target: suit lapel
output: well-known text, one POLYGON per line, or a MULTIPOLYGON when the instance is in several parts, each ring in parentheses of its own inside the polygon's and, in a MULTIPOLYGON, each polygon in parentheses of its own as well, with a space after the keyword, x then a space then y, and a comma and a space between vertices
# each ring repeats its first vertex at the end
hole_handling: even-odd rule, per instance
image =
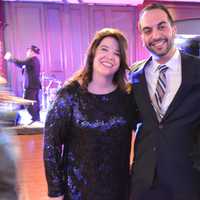
POLYGON ((163 120, 165 120, 173 113, 183 100, 185 97, 185 96, 189 94, 188 92, 190 89, 192 85, 191 82, 191 80, 194 80, 193 73, 194 73, 192 69, 190 68, 193 67, 189 65, 191 65, 190 59, 188 59, 187 55, 181 54, 181 58, 182 74, 182 82, 179 89, 178 90, 176 94, 168 108, 165 115, 164 116, 163 120))
MULTIPOLYGON (((137 80, 132 82, 136 82, 134 83, 134 87, 135 97, 140 110, 142 110, 145 112, 140 112, 145 114, 145 116, 149 116, 150 115, 152 117, 148 117, 148 121, 145 123, 148 124, 150 123, 150 126, 154 126, 156 120, 158 123, 157 117, 152 104, 149 93, 145 76, 144 69, 148 64, 151 60, 151 58, 143 65, 145 66, 141 67, 137 73, 137 80)), ((146 117, 141 117, 144 119, 146 119, 146 117)))

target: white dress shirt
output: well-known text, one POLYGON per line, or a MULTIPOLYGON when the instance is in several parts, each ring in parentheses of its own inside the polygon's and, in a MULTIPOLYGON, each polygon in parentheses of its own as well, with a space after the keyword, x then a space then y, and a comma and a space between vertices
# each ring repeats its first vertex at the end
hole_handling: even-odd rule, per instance
MULTIPOLYGON (((161 109, 163 114, 165 113, 168 108, 170 104, 174 98, 181 84, 182 80, 181 58, 181 56, 179 50, 176 50, 172 58, 166 63, 164 63, 168 68, 166 72, 166 81, 167 79, 166 86, 166 92, 161 105, 161 109)), ((157 69, 158 65, 161 65, 154 59, 152 59, 152 61, 145 69, 145 75, 147 83, 149 94, 153 104, 154 104, 155 99, 154 96, 156 88, 158 78, 159 74, 159 70, 157 69)))

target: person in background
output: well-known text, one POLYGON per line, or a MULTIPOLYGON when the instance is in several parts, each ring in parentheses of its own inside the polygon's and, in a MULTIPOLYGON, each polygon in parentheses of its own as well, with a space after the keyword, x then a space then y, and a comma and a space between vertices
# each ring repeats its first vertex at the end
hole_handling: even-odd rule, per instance
POLYGON ((110 28, 106 28, 97 32, 92 41, 89 47, 84 68, 77 72, 63 87, 59 92, 47 115, 45 124, 44 135, 44 160, 46 176, 48 187, 48 194, 50 199, 69 200, 81 200, 85 199, 90 200, 124 200, 128 199, 129 175, 129 165, 131 138, 131 133, 134 126, 137 113, 130 84, 129 87, 126 80, 126 71, 128 68, 126 58, 127 40, 119 30, 110 28))
POLYGON ((16 200, 18 199, 17 180, 17 168, 16 170, 17 165, 17 161, 15 155, 14 148, 14 144, 15 146, 12 136, 8 135, 11 134, 7 132, 0 127, 0 174, 0 199, 5 200, 16 200))
MULTIPOLYGON (((18 160, 17 151, 17 144, 15 140, 13 140, 11 133, 8 129, 5 129, 5 126, 9 126, 11 118, 10 120, 9 110, 7 109, 7 105, 4 100, 0 97, 0 199, 3 200, 17 200, 18 198, 17 181, 17 164, 18 160)), ((0 93, 1 97, 4 95, 6 96, 9 92, 4 90, 4 86, 7 82, 4 78, 0 76, 0 93)), ((4 97, 5 100, 7 98, 5 97, 4 97)))
POLYGON ((135 154, 132 170, 132 181, 130 200, 200 200, 200 110, 199 106, 200 98, 200 59, 194 56, 182 53, 175 47, 174 42, 176 34, 176 28, 175 23, 168 9, 163 4, 150 4, 141 11, 139 18, 139 28, 142 40, 147 49, 151 55, 149 59, 137 63, 133 65, 130 77, 134 90, 135 97, 142 123, 137 133, 135 143, 135 154))
POLYGON ((34 123, 35 122, 40 121, 40 109, 39 92, 41 88, 40 75, 40 62, 38 58, 39 53, 40 55, 40 50, 37 46, 33 45, 31 45, 27 50, 26 54, 26 58, 25 60, 21 60, 14 58, 12 58, 11 54, 8 52, 6 53, 5 58, 8 61, 13 62, 16 66, 21 68, 24 79, 23 87, 24 89, 24 98, 27 99, 35 101, 35 103, 31 104, 27 107, 27 109, 32 118, 32 122, 30 124, 34 123))

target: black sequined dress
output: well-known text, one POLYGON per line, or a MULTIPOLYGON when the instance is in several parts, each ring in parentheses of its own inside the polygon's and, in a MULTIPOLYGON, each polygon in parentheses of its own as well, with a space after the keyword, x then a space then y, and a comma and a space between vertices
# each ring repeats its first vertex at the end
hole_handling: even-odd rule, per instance
POLYGON ((54 197, 64 194, 66 200, 123 200, 127 199, 129 180, 129 158, 131 138, 131 133, 134 123, 134 116, 135 104, 131 94, 127 94, 117 89, 109 94, 101 95, 92 94, 83 90, 77 82, 75 82, 62 89, 54 102, 47 115, 45 126, 44 143, 44 157, 45 169, 48 186, 48 192, 49 196, 54 197))

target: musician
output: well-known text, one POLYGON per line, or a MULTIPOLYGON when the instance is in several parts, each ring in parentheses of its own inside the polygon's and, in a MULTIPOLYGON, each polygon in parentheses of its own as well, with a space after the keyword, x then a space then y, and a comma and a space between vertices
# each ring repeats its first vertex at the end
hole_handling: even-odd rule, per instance
POLYGON ((32 124, 33 122, 40 121, 40 116, 39 114, 40 110, 39 91, 41 89, 40 74, 40 62, 38 56, 40 54, 40 50, 37 46, 33 45, 31 45, 27 50, 26 55, 26 59, 24 60, 20 60, 12 57, 10 53, 7 53, 4 58, 8 61, 15 63, 16 66, 22 69, 22 73, 24 78, 23 84, 24 90, 24 95, 23 95, 25 99, 33 100, 36 102, 35 103, 28 106, 27 109, 32 118, 32 122, 29 124, 32 124))

